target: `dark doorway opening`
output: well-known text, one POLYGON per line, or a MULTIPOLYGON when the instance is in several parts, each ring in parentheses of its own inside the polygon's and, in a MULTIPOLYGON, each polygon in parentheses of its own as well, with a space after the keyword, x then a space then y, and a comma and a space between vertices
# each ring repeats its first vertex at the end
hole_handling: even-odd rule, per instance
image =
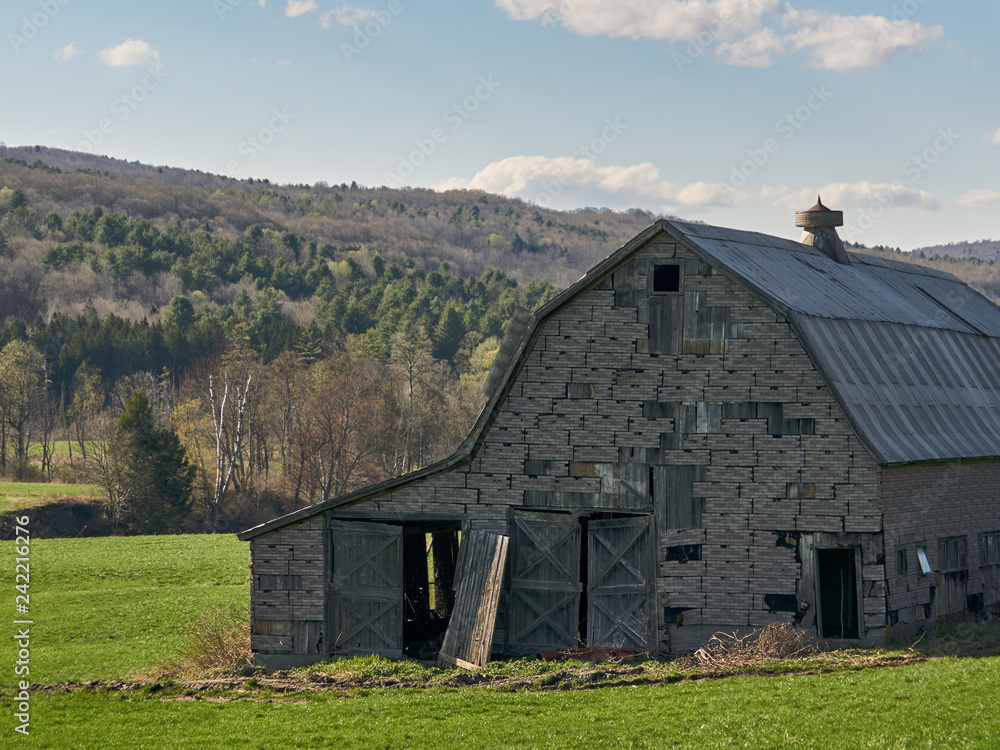
POLYGON ((818 603, 818 626, 820 638, 859 638, 858 601, 856 575, 855 548, 839 548, 837 549, 816 549, 818 603))
MULTIPOLYGON (((589 518, 584 517, 580 519, 581 529, 581 548, 579 573, 581 586, 579 613, 579 629, 578 633, 579 645, 584 647, 588 642, 588 630, 587 619, 589 602, 588 597, 589 575, 589 545, 587 541, 589 537, 589 518)), ((595 518, 610 517, 610 514, 599 514, 595 518)))
POLYGON ((429 523, 403 523, 403 651, 406 655, 425 660, 436 658, 451 616, 455 601, 455 578, 459 544, 460 522, 433 522, 429 523))

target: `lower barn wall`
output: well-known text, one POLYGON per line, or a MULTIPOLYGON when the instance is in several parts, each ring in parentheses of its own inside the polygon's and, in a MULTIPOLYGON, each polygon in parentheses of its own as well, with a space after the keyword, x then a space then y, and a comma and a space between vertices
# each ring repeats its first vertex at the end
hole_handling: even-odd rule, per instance
POLYGON ((978 612, 982 607, 1000 605, 1000 583, 997 564, 983 561, 980 534, 991 534, 1000 539, 1000 460, 977 460, 934 465, 891 467, 884 469, 883 491, 889 623, 900 631, 914 630, 943 616, 978 612), (923 546, 932 572, 922 573, 916 550, 923 546), (956 558, 956 540, 964 540, 964 561, 956 558))
POLYGON ((253 539, 250 544, 252 589, 251 602, 251 648, 258 657, 258 662, 274 668, 314 662, 326 656, 323 631, 325 572, 323 516, 316 516, 304 521, 253 539))

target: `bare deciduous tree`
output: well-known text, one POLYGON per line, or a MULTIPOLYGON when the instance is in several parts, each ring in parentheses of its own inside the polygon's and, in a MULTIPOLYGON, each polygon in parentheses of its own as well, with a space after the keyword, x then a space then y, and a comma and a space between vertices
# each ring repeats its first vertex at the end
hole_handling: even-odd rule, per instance
POLYGON ((245 425, 244 418, 253 374, 248 374, 246 382, 242 387, 237 383, 234 394, 235 404, 235 421, 231 441, 227 442, 224 438, 226 428, 227 412, 226 408, 230 393, 228 373, 223 373, 223 392, 217 406, 213 375, 209 375, 209 394, 214 428, 216 451, 216 474, 212 505, 213 514, 221 511, 224 496, 232 480, 236 466, 242 454, 245 425))

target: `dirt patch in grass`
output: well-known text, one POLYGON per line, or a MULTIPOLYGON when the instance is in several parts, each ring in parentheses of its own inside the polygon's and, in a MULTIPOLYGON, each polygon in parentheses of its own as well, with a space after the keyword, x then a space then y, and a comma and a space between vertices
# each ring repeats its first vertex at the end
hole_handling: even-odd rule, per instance
MULTIPOLYGON (((827 650, 824 643, 791 626, 773 625, 745 636, 718 633, 697 651, 668 660, 643 657, 552 661, 528 658, 494 661, 477 670, 443 669, 430 662, 407 659, 396 661, 374 656, 356 657, 267 674, 245 663, 246 653, 223 650, 214 639, 197 653, 214 653, 226 656, 197 669, 188 654, 187 666, 172 664, 130 680, 74 682, 32 686, 32 690, 44 692, 99 691, 137 697, 176 700, 241 700, 282 701, 357 696, 388 690, 435 690, 448 692, 476 686, 509 692, 537 692, 645 685, 652 686, 744 676, 806 675, 900 667, 943 656, 983 656, 1000 654, 1000 621, 942 627, 913 644, 895 650, 858 648, 827 650)), ((240 621, 238 608, 228 607, 201 623, 208 634, 226 634, 236 642, 247 640, 246 634, 230 627, 240 621)))
POLYGON ((234 700, 238 699, 283 700, 308 694, 331 697, 361 695, 374 691, 409 689, 457 690, 472 687, 490 688, 508 692, 536 692, 644 685, 656 686, 691 681, 715 680, 748 675, 769 676, 820 673, 903 666, 924 661, 930 657, 915 653, 866 653, 830 652, 818 658, 757 664, 755 668, 693 668, 673 662, 652 660, 633 666, 603 662, 562 666, 544 673, 511 675, 473 671, 439 670, 437 678, 425 680, 404 676, 376 676, 346 672, 330 674, 298 670, 277 672, 271 675, 220 677, 205 679, 178 677, 145 678, 129 681, 66 682, 50 685, 33 685, 32 690, 46 693, 83 691, 112 692, 146 698, 234 700))

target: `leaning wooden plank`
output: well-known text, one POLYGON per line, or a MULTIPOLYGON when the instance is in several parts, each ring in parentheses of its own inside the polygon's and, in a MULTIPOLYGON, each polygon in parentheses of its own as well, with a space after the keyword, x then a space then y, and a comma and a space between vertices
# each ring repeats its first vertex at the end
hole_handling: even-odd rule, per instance
POLYGON ((482 599, 477 614, 476 621, 466 654, 466 660, 481 666, 489 660, 495 627, 496 616, 504 575, 504 571, 509 541, 509 537, 500 537, 494 547, 489 573, 483 589, 482 599))
POLYGON ((462 547, 467 547, 459 553, 463 569, 458 571, 461 581, 457 592, 455 606, 439 656, 441 666, 459 666, 472 669, 488 662, 494 632, 497 608, 504 575, 509 541, 508 537, 481 531, 473 531, 463 536, 462 547))

